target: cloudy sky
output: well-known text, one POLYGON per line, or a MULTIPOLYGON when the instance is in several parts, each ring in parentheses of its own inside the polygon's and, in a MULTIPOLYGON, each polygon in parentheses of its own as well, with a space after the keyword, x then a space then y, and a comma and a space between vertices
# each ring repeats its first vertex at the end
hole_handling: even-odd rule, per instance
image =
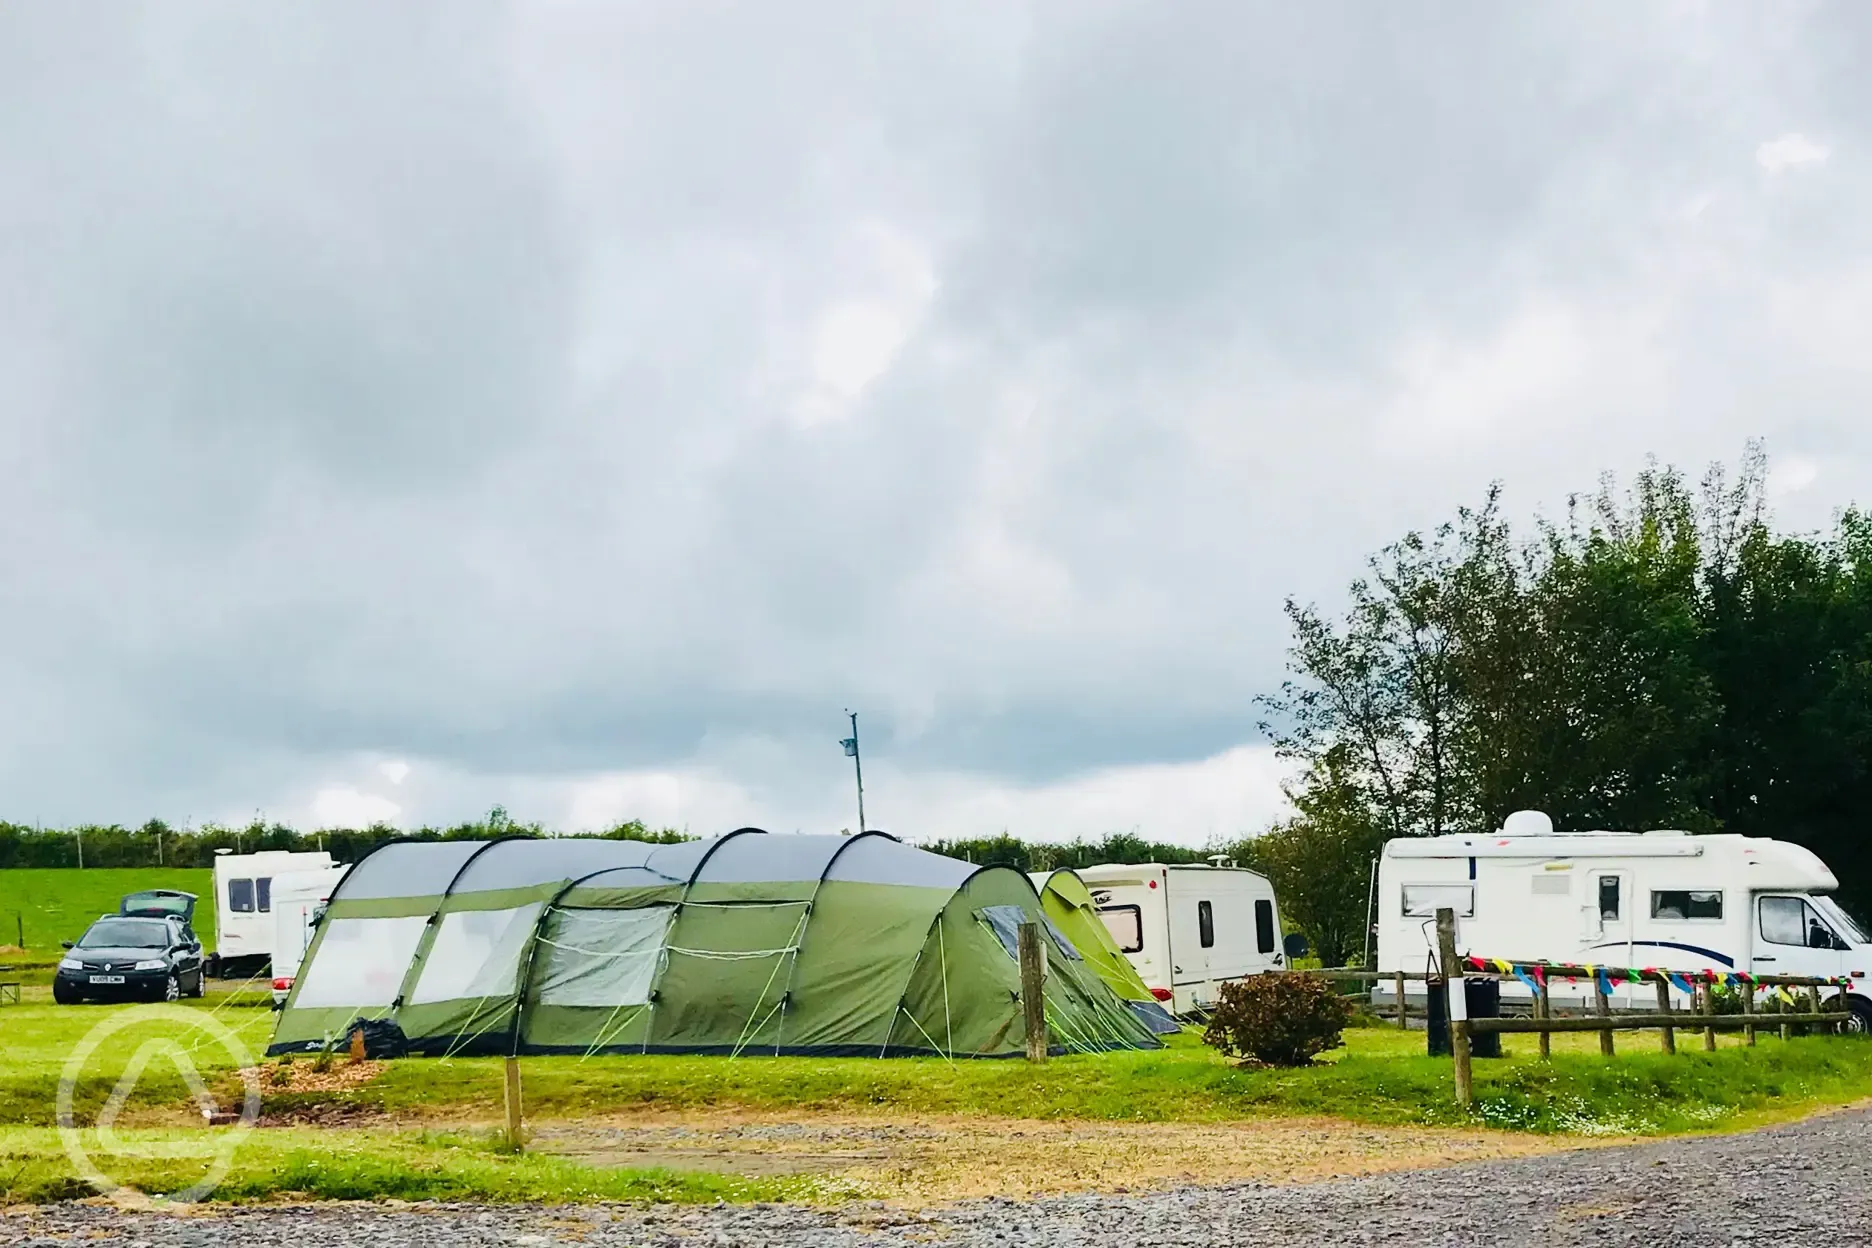
POLYGON ((1254 699, 1283 676, 1283 596, 1331 602, 1368 551, 1503 482, 1515 510, 1533 513, 1652 453, 1694 469, 1766 438, 1781 521, 1803 528, 1872 493, 1872 162, 1871 11, 1851 4, 1430 4, 1047 2, 226 4, 13 4, 0 10, 0 691, 0 817, 26 821, 454 821, 494 805, 570 830, 633 816, 707 832, 746 824, 826 832, 854 824, 844 708, 860 711, 871 824, 912 838, 1000 831, 1044 839, 1130 828, 1191 844, 1259 829, 1278 811, 1280 770, 1256 732, 1254 699))

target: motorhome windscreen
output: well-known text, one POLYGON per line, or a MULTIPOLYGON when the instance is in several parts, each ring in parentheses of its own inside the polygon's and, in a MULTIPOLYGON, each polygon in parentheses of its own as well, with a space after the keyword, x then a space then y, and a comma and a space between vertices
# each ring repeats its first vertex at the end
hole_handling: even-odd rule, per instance
POLYGON ((1692 919, 1721 920, 1723 916, 1723 893, 1718 890, 1653 890, 1651 894, 1651 917, 1655 919, 1692 919))
POLYGON ((1102 908, 1097 912, 1122 953, 1128 954, 1141 952, 1143 948, 1141 910, 1138 905, 1122 905, 1102 908))
POLYGON ((1856 944, 1872 943, 1872 937, 1868 937, 1863 928, 1841 907, 1829 896, 1812 896, 1808 899, 1833 926, 1837 932, 1848 940, 1856 944))
POLYGON ((1402 890, 1403 916, 1434 918, 1438 909, 1447 908, 1454 910, 1457 916, 1466 918, 1474 916, 1475 891, 1473 884, 1406 884, 1402 890))

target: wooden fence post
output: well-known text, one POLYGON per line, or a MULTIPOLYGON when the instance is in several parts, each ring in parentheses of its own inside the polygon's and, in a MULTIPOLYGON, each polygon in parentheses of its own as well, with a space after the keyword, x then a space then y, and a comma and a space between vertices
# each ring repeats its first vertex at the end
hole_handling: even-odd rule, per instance
MULTIPOLYGON (((1548 978, 1544 973, 1538 981, 1536 1008, 1538 1017, 1544 1020, 1552 1019, 1551 995, 1548 978)), ((1551 1058, 1551 1033, 1543 1029, 1538 1035, 1539 1055, 1543 1059, 1551 1058)))
MULTIPOLYGON (((1668 1014, 1673 1009, 1668 979, 1660 978, 1655 985, 1659 1011, 1668 1014)), ((1675 1054, 1676 1050, 1673 1028, 1667 1025, 1661 1029, 1661 1043, 1662 1051, 1667 1054, 1675 1054)))
MULTIPOLYGON (((1823 1012, 1819 986, 1809 986, 1807 992, 1809 1009, 1810 1013, 1818 1014, 1823 1012)), ((1816 1028, 1816 1034, 1825 1034, 1820 1032, 1816 1028)))
POLYGON ((1398 971, 1395 975, 1395 1001, 1397 1012, 1397 1025, 1399 1029, 1407 1029, 1407 1020, 1408 1016, 1405 979, 1404 972, 1398 971))
POLYGON ((523 1151, 522 1124, 522 1091, 519 1065, 516 1057, 508 1056, 505 1060, 505 1101, 506 1135, 509 1148, 516 1152, 523 1151))
MULTIPOLYGON (((1745 989, 1741 998, 1742 1010, 1744 1014, 1752 1018, 1755 1013, 1755 988, 1752 983, 1743 985, 1745 989)), ((1744 1025, 1744 1044, 1749 1047, 1756 1047, 1756 1030, 1755 1025, 1751 1022, 1744 1025)))
POLYGON ((1447 994, 1446 1018, 1448 1023, 1454 1062, 1455 1095, 1459 1105, 1467 1109, 1472 1103, 1471 1049, 1466 1006, 1466 988, 1463 969, 1455 950, 1455 914, 1452 908, 1439 908, 1436 913, 1436 921, 1439 956, 1447 994))
POLYGON ((1044 989, 1045 964, 1038 923, 1021 923, 1018 928, 1018 947, 1022 998, 1026 1032, 1027 1059, 1031 1062, 1045 1062, 1048 1056, 1049 1040, 1045 1012, 1044 989))
MULTIPOLYGON (((1594 993, 1597 1013, 1602 1017, 1609 1017, 1611 1013, 1610 1000, 1596 975, 1594 981, 1594 993)), ((1612 1031, 1608 1028, 1599 1031, 1600 1049, 1602 1055, 1609 1057, 1615 1055, 1615 1046, 1612 1031)))
MULTIPOLYGON (((1715 1015, 1715 984, 1705 984, 1703 989, 1702 1012, 1707 1018, 1715 1015)), ((1706 1052, 1713 1052, 1716 1048, 1715 1029, 1706 1026, 1703 1030, 1703 1047, 1706 1052)))

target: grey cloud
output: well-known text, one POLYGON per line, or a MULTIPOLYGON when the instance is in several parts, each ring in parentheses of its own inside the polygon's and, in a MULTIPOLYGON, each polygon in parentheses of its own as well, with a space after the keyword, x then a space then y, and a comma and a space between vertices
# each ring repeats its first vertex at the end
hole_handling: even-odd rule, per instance
POLYGON ((1253 736, 1252 698, 1281 678, 1282 595, 1329 598, 1367 550, 1505 478, 1529 507, 1651 450, 1695 464, 1762 432, 1835 465, 1814 489, 1839 502, 1865 482, 1864 390, 1827 327, 1864 306, 1849 265, 1866 226, 1858 18, 1850 10, 1434 6, 1377 18, 1364 6, 502 5, 142 10, 135 21, 20 5, 0 26, 0 463, 10 475, 0 676, 31 715, 0 730, 0 785, 47 818, 138 817, 150 808, 240 808, 364 752, 436 760, 476 803, 504 776, 546 777, 714 759, 759 792, 813 791, 840 706, 856 704, 895 765, 1039 780, 1114 762, 1202 757, 1253 736), (797 422, 818 321, 841 301, 896 298, 863 241, 879 223, 926 259, 937 283, 892 364, 837 419, 797 422), (1754 145, 1795 130, 1829 143, 1833 159, 1765 184, 1754 145), (1479 405, 1473 434, 1410 436, 1419 389, 1437 410, 1479 405), (1567 349, 1553 386, 1513 384, 1567 349), (1533 307, 1562 328, 1512 337, 1533 307))

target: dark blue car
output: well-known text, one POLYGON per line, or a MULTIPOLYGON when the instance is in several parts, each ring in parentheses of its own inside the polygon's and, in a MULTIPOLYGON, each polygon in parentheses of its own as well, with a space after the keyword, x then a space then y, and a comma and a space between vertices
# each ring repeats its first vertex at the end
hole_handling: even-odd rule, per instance
POLYGON ((118 915, 103 917, 94 922, 78 942, 64 942, 67 952, 56 970, 53 987, 54 1000, 62 1005, 91 1000, 171 1000, 203 996, 203 961, 200 944, 184 920, 174 916, 144 917, 118 915))

